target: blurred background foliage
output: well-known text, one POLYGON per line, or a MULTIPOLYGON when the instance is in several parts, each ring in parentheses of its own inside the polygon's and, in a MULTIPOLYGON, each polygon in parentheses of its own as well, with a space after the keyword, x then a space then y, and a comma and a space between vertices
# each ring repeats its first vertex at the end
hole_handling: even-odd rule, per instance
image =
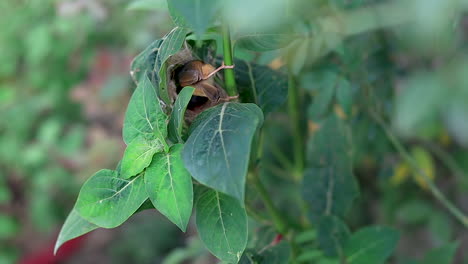
MULTIPOLYGON (((401 232, 401 239, 391 263, 466 263, 468 256, 462 249, 468 248, 468 232, 431 194, 421 177, 394 148, 381 126, 372 116, 377 114, 404 144, 417 164, 462 211, 468 212, 468 76, 466 1, 446 0, 381 1, 377 0, 304 0, 300 1, 266 0, 250 1, 228 1, 225 16, 233 26, 233 34, 241 36, 250 32, 285 29, 295 33, 282 50, 256 53, 236 45, 235 56, 277 69, 287 67, 298 79, 297 85, 302 88, 304 128, 310 136, 318 129, 315 120, 328 111, 333 111, 351 122, 354 170, 360 185, 361 197, 352 209, 347 220, 351 228, 376 223, 397 227, 401 232), (447 256, 445 260, 434 262, 434 256, 447 256), (451 257, 457 247, 458 252, 453 262, 451 257)), ((215 261, 196 238, 193 227, 184 235, 161 216, 146 212, 138 214, 122 227, 114 230, 98 230, 85 237, 86 245, 82 242, 53 258, 52 249, 59 228, 73 204, 82 183, 99 168, 114 168, 124 149, 121 132, 124 111, 134 86, 128 73, 131 59, 154 40, 161 37, 172 28, 165 1, 159 0, 126 1, 122 0, 9 0, 0 2, 0 246, 0 263, 186 263, 211 263, 215 261)), ((265 127, 268 145, 265 154, 271 158, 262 175, 275 199, 286 213, 301 209, 288 203, 298 194, 287 174, 291 130, 286 115, 281 112, 270 115, 265 127)))

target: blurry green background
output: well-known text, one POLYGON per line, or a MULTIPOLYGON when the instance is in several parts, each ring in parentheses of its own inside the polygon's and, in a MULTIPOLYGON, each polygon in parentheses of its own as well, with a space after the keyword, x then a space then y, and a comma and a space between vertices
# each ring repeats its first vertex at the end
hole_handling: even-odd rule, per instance
MULTIPOLYGON (((210 263, 214 261, 195 237, 193 227, 185 235, 156 212, 145 212, 137 215, 123 226, 113 230, 97 230, 56 259, 52 258, 52 249, 60 227, 73 204, 82 183, 98 169, 115 167, 124 149, 121 132, 124 111, 134 86, 128 72, 131 59, 154 40, 161 37, 173 27, 163 1, 85 0, 68 1, 40 0, 2 0, 0 7, 0 263, 162 263, 177 263, 188 255, 196 263, 210 263)), ((409 1, 414 4, 404 7, 408 14, 400 16, 409 23, 400 23, 388 30, 366 32, 368 20, 357 21, 343 34, 316 31, 292 45, 306 43, 305 54, 299 55, 301 87, 314 94, 314 90, 309 88, 316 72, 335 67, 326 63, 329 53, 340 54, 342 71, 349 75, 354 91, 361 89, 363 83, 373 86, 377 104, 387 114, 392 126, 410 147, 412 155, 448 196, 464 211, 468 211, 468 71, 467 42, 468 22, 463 9, 454 9, 451 4, 457 1, 409 1)), ((457 264, 467 259, 468 233, 431 196, 424 185, 410 179, 413 173, 390 146, 388 140, 375 124, 355 113, 352 125, 356 150, 356 171, 361 187, 362 196, 354 208, 350 222, 355 225, 381 223, 397 227, 403 234, 393 263, 413 263, 411 259, 420 259, 430 250, 454 241, 459 241, 457 264)), ((304 17, 324 16, 339 19, 343 12, 386 1, 298 0, 298 9, 304 17)), ((233 6, 232 18, 241 22, 236 29, 240 32, 253 23, 241 7, 245 1, 239 1, 238 6, 233 6)), ((260 59, 271 62, 279 53, 265 53, 260 59)), ((252 7, 259 19, 270 9, 252 7)), ((269 5, 275 12, 282 9, 272 0, 269 5)), ((237 50, 238 54, 249 57, 247 51, 237 50)), ((271 19, 261 20, 267 25, 274 23, 271 19)))

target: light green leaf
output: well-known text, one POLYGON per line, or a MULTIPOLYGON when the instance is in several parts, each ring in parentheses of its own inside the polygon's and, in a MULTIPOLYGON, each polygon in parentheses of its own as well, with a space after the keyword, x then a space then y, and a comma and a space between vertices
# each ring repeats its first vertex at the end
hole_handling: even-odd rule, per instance
POLYGON ((340 256, 343 252, 343 247, 350 235, 350 232, 348 228, 345 223, 335 216, 328 215, 320 217, 317 229, 318 231, 318 241, 319 246, 327 256, 340 256))
POLYGON ((158 139, 162 142, 164 142, 167 135, 167 117, 161 107, 154 88, 146 75, 138 85, 130 100, 125 116, 125 119, 123 127, 123 139, 126 144, 128 144, 134 140, 137 136, 142 136, 146 139, 158 139))
POLYGON ((101 227, 108 228, 113 228, 118 226, 127 220, 145 201, 148 197, 144 188, 143 173, 137 176, 128 180, 119 177, 117 171, 108 170, 104 169, 99 171, 84 183, 80 191, 75 207, 78 213, 86 220, 101 227))
POLYGON ((157 78, 158 82, 158 96, 166 103, 170 105, 171 101, 168 93, 167 86, 168 75, 166 62, 169 57, 177 53, 182 47, 185 41, 185 38, 188 32, 188 28, 176 27, 163 38, 156 57, 154 66, 153 73, 158 74, 157 78))
POLYGON ((177 142, 181 143, 183 142, 182 135, 182 127, 183 129, 185 111, 195 89, 192 87, 184 87, 179 94, 173 107, 168 126, 168 135, 169 139, 173 142, 177 142))
POLYGON ((424 258, 420 263, 421 264, 450 264, 454 263, 454 259, 456 251, 459 245, 457 241, 453 243, 449 243, 441 247, 432 250, 428 252, 424 258))
POLYGON ((145 182, 146 190, 155 208, 159 211, 179 227, 184 233, 192 212, 193 198, 192 180, 190 175, 183 165, 181 154, 183 147, 182 143, 171 146, 169 153, 159 153, 154 156, 153 161, 146 171, 145 176, 145 182))
POLYGON ((74 207, 66 219, 61 229, 56 242, 54 249, 54 254, 56 254, 59 248, 66 242, 80 236, 99 228, 100 227, 89 222, 80 216, 74 207))
POLYGON ((232 196, 238 199, 242 205, 244 201, 245 181, 250 154, 252 140, 256 130, 263 124, 263 115, 260 109, 254 104, 225 103, 209 109, 198 116, 191 127, 191 132, 183 151, 184 164, 193 177, 201 183, 216 190, 232 196))
POLYGON ((200 238, 213 255, 224 261, 231 263, 237 263, 240 259, 247 243, 247 218, 245 210, 237 200, 225 194, 209 189, 205 188, 196 202, 196 224, 200 238))
POLYGON ((347 80, 343 78, 339 78, 336 85, 336 99, 337 101, 341 106, 346 114, 349 115, 351 114, 353 100, 353 96, 352 87, 348 80, 347 80))
POLYGON ((175 24, 180 26, 192 28, 198 36, 200 36, 205 33, 208 28, 214 24, 217 15, 220 14, 223 1, 201 0, 168 0, 169 11, 173 20, 175 24))
POLYGON ((277 109, 283 105, 287 97, 288 89, 288 79, 286 75, 280 72, 272 70, 269 67, 241 60, 235 60, 236 67, 234 68, 239 89, 240 96, 244 102, 252 102, 257 104, 261 108, 265 115, 277 109))
POLYGON ((288 61, 290 62, 288 66, 289 66, 290 72, 294 75, 299 75, 307 60, 308 56, 308 50, 310 49, 310 45, 309 40, 307 37, 306 39, 302 39, 294 41, 290 46, 288 49, 287 56, 289 57, 288 61))
POLYGON ((367 227, 361 229, 352 235, 345 245, 345 255, 348 264, 379 264, 384 263, 387 258, 391 255, 396 246, 399 239, 399 235, 397 231, 391 228, 379 226, 367 227))
POLYGON ((143 136, 138 136, 132 141, 128 145, 123 156, 120 169, 121 177, 125 179, 129 178, 136 175, 141 172, 150 165, 154 154, 160 152, 164 149, 164 146, 160 139, 149 140, 142 137, 143 136))

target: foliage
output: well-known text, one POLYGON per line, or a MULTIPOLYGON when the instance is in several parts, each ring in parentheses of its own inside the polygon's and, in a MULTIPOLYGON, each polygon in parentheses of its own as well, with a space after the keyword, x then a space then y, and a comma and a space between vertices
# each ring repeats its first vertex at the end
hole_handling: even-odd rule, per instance
MULTIPOLYGON (((155 40, 132 61, 131 74, 137 86, 128 104, 122 131, 123 141, 127 147, 116 170, 99 170, 83 184, 77 200, 58 237, 55 250, 67 241, 96 229, 118 227, 139 211, 155 208, 183 232, 191 229, 192 209, 196 215, 195 225, 200 240, 209 252, 225 263, 374 263, 399 262, 414 255, 397 246, 405 242, 411 228, 424 226, 433 240, 432 249, 418 263, 453 263, 458 245, 454 240, 454 233, 465 231, 468 219, 455 202, 466 189, 465 169, 457 161, 466 161, 467 128, 464 121, 466 92, 466 57, 455 55, 464 51, 464 36, 451 27, 467 7, 462 1, 369 1, 233 1, 201 1, 167 0, 167 8, 175 27, 161 39, 155 40), (183 55, 187 60, 202 59, 208 64, 233 66, 207 80, 201 79, 185 87, 180 87, 179 73, 183 55), (441 188, 436 173, 456 174, 452 186, 441 188), (198 88, 203 83, 218 91, 219 101, 214 101, 198 88), (192 104, 198 100, 206 100, 201 112, 195 111, 192 104), (440 36, 439 45, 432 45, 434 36, 440 36), (453 231, 441 232, 452 224, 456 222, 453 231), (444 150, 454 151, 456 160, 444 150), (408 58, 409 62, 401 62, 399 56, 408 58), (437 202, 426 199, 430 194, 437 202)), ((42 125, 37 136, 39 144, 27 153, 21 164, 14 163, 19 154, 2 151, 4 159, 26 169, 43 169, 42 149, 61 139, 61 115, 57 114, 42 125)), ((51 54, 57 57, 57 66, 71 50, 52 50, 47 27, 37 27, 25 43, 35 42, 24 60, 35 66, 51 54)), ((21 97, 13 88, 1 98, 11 104, 7 116, 16 130, 6 129, 6 122, 0 124, 7 137, 16 131, 30 131, 35 115, 28 116, 28 122, 13 120, 15 101, 7 98, 21 97)), ((50 107, 57 111, 76 111, 62 102, 63 96, 50 101, 30 105, 31 112, 50 107)), ((203 250, 194 243, 167 258, 167 262, 193 257, 203 250)), ((162 1, 136 1, 128 7, 133 10, 166 8, 162 1)), ((29 135, 20 133, 14 140, 3 140, 3 147, 28 144, 29 135)), ((46 82, 42 74, 32 73, 26 80, 42 84, 46 82)), ((1 76, 10 76, 16 66, 7 65, 0 69, 1 76)), ((12 225, 12 221, 4 217, 0 226, 12 225)), ((18 54, 17 47, 11 45, 9 54, 18 54)))

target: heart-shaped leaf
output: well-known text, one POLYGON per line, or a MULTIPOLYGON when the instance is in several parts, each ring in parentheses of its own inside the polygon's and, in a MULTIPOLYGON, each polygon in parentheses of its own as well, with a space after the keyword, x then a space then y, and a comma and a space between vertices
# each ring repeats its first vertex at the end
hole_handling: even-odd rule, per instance
POLYGON ((181 154, 183 147, 182 143, 171 146, 169 153, 159 153, 155 155, 151 164, 146 170, 145 175, 145 188, 154 206, 158 210, 185 232, 189 220, 192 212, 193 200, 192 180, 190 175, 183 165, 181 154))
POLYGON ((74 207, 66 219, 61 229, 56 242, 54 249, 54 254, 56 254, 59 248, 66 242, 70 240, 92 231, 100 227, 89 222, 80 216, 74 207))
POLYGON ((196 222, 197 228, 200 238, 213 255, 224 261, 231 263, 237 263, 240 259, 247 243, 247 216, 245 210, 237 200, 229 196, 211 189, 204 188, 197 200, 196 205, 196 222))
POLYGON ((162 142, 164 142, 167 135, 167 117, 161 107, 154 88, 147 76, 144 76, 138 85, 130 100, 125 116, 125 119, 123 127, 123 140, 127 145, 140 135, 146 139, 158 139, 162 142))
POLYGON ((133 141, 131 141, 128 145, 123 156, 121 163, 120 171, 121 177, 126 179, 136 175, 141 172, 150 165, 154 154, 160 152, 164 149, 164 146, 160 139, 148 140, 141 136, 137 136, 133 141))
POLYGON ((84 183, 80 191, 75 207, 78 213, 86 220, 101 227, 108 228, 113 228, 118 226, 127 220, 131 215, 135 213, 148 197, 147 193, 144 189, 144 182, 142 174, 128 180, 121 178, 116 171, 108 170, 104 169, 99 171, 84 183))
POLYGON ((201 183, 214 189, 235 197, 243 204, 244 200, 245 185, 245 181, 250 154, 252 140, 256 131, 263 124, 263 115, 260 109, 254 104, 226 103, 209 109, 198 116, 191 127, 191 132, 183 151, 183 158, 185 166, 192 176, 201 183))
POLYGON ((179 94, 173 107, 168 126, 168 135, 169 139, 173 142, 177 142, 181 143, 183 142, 182 135, 182 127, 183 129, 185 111, 195 89, 192 87, 184 87, 179 94))
POLYGON ((393 229, 386 227, 376 226, 378 227, 366 227, 361 229, 352 235, 346 243, 344 252, 345 254, 347 263, 352 264, 379 264, 384 263, 387 258, 391 255, 399 239, 399 232, 393 229))

